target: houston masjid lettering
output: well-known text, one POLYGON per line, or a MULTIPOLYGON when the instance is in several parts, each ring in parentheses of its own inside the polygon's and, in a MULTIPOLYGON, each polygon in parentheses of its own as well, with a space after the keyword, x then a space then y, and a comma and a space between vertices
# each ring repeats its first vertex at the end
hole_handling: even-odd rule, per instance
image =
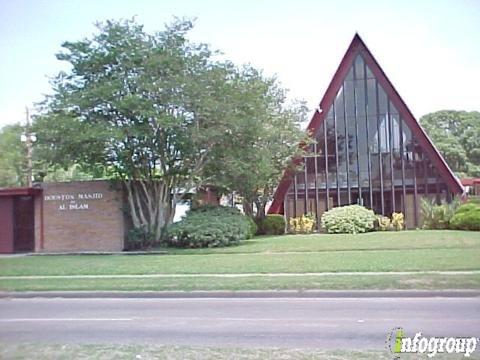
POLYGON ((101 200, 104 194, 96 192, 97 193, 82 193, 72 194, 72 193, 45 195, 44 197, 44 201, 49 202, 51 201, 60 202, 58 205, 58 210, 61 211, 90 210, 89 209, 91 205, 91 201, 101 200))

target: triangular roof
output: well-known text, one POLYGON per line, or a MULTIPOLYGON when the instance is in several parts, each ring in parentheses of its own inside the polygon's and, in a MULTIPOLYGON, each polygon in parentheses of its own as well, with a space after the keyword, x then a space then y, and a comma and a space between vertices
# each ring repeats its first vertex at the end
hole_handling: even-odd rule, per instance
MULTIPOLYGON (((319 105, 319 108, 315 110, 307 129, 312 134, 316 134, 320 126, 326 118, 329 107, 333 104, 336 95, 340 89, 355 58, 360 53, 363 57, 365 62, 385 92, 415 136, 418 142, 436 168, 442 178, 447 184, 451 192, 456 193, 463 193, 464 189, 460 182, 453 173, 441 155, 411 112, 365 44, 358 34, 355 35, 330 83, 319 105)), ((274 196, 274 200, 269 210, 269 213, 278 213, 282 212, 284 198, 292 181, 293 171, 286 171, 280 183, 277 188, 274 196)), ((302 161, 300 158, 295 161, 302 161)))

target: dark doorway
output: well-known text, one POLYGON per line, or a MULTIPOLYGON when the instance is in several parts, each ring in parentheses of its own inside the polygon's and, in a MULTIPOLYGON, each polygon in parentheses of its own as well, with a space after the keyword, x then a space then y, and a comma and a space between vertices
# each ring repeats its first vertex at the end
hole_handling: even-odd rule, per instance
POLYGON ((14 252, 27 252, 34 251, 34 200, 33 196, 16 196, 14 199, 14 252))

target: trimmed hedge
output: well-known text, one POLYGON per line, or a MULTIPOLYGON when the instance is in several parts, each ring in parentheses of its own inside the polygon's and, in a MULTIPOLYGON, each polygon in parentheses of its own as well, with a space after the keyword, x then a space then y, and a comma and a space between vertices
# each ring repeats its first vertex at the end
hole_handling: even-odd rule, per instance
POLYGON ((251 223, 247 217, 241 214, 239 210, 234 208, 218 206, 204 206, 190 210, 182 220, 167 227, 164 239, 167 245, 177 247, 188 247, 192 248, 205 247, 217 247, 233 245, 252 236, 252 227, 251 223))
POLYGON ((359 205, 350 205, 348 206, 336 207, 324 213, 321 218, 321 226, 329 233, 347 233, 352 234, 363 233, 374 229, 374 224, 377 218, 373 211, 359 205))
POLYGON ((480 203, 476 202, 470 202, 470 201, 462 205, 460 205, 453 216, 450 221, 450 226, 452 229, 467 230, 471 230, 480 231, 480 203))
POLYGON ((274 214, 270 214, 258 222, 258 229, 257 233, 263 235, 283 235, 285 232, 285 226, 286 224, 283 215, 274 214))

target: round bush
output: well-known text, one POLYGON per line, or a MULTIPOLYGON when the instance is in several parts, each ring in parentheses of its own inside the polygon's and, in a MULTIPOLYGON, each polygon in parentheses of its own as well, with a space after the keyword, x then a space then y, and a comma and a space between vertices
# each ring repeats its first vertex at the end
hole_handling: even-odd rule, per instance
POLYGON ((273 214, 269 214, 271 215, 266 215, 266 217, 259 221, 258 226, 258 234, 267 235, 281 235, 285 233, 285 220, 283 215, 273 214))
POLYGON ((251 233, 251 224, 246 216, 242 215, 239 210, 233 208, 217 206, 205 206, 190 210, 182 220, 167 227, 165 234, 164 240, 169 246, 182 247, 214 247, 227 246, 237 244, 242 240, 247 239, 251 233))
POLYGON ((336 207, 324 213, 321 218, 321 226, 329 233, 347 233, 352 234, 363 233, 374 229, 374 224, 376 217, 373 211, 359 205, 350 205, 348 206, 336 207))
POLYGON ((480 203, 476 202, 470 202, 460 205, 450 221, 450 226, 452 229, 467 230, 480 230, 480 203))

